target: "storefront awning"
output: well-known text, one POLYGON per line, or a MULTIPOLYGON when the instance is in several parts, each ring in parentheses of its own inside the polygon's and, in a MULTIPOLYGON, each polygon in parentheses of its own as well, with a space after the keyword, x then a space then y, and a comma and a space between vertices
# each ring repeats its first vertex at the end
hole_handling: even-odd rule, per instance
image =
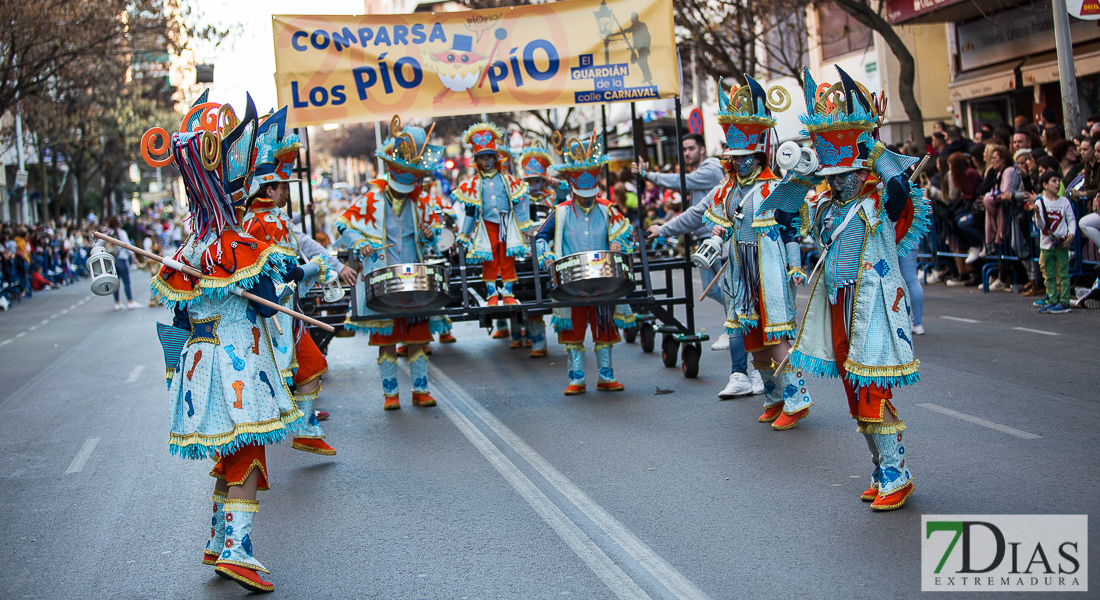
MULTIPOLYGON (((1029 57, 1020 68, 1023 85, 1028 86, 1054 82, 1060 79, 1056 53, 1051 52, 1040 55, 1029 57)), ((1100 42, 1079 47, 1074 49, 1074 55, 1073 59, 1076 75, 1079 77, 1100 72, 1100 42)))
POLYGON ((999 94, 1012 91, 1017 89, 1017 78, 1016 69, 1023 63, 1021 59, 1002 64, 961 73, 949 85, 950 92, 952 101, 960 101, 999 94))

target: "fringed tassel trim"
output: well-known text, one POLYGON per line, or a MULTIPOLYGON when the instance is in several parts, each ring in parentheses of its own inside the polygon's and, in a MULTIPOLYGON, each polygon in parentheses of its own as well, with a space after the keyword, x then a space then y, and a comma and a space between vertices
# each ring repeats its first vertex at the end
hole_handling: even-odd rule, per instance
POLYGON ((765 327, 765 333, 769 341, 775 341, 785 339, 793 339, 796 334, 796 326, 793 321, 787 323, 775 325, 769 325, 765 327))
POLYGON ((728 230, 733 226, 731 221, 713 212, 713 208, 707 210, 702 217, 704 223, 714 226, 718 226, 728 230))
POLYGON ((292 410, 285 412, 277 418, 255 423, 236 424, 232 432, 215 435, 192 434, 182 435, 171 433, 169 439, 170 453, 189 459, 215 458, 232 454, 242 447, 250 445, 266 445, 280 443, 287 433, 287 426, 300 418, 303 414, 296 407, 292 410))
POLYGON ((909 190, 914 210, 913 220, 905 236, 897 242, 897 251, 899 256, 905 256, 917 249, 921 241, 930 230, 931 223, 930 219, 931 209, 923 190, 910 183, 909 190))
POLYGON ((431 319, 429 322, 429 330, 432 335, 439 335, 449 333, 452 329, 452 325, 448 319, 445 318, 441 320, 431 319))
POLYGON ((243 499, 226 499, 224 505, 223 510, 227 512, 238 512, 259 513, 259 501, 243 499))
POLYGON ((807 355, 798 350, 791 354, 790 363, 800 369, 820 378, 836 378, 840 376, 835 362, 821 359, 807 355))
POLYGON ((346 329, 369 334, 388 335, 392 334, 392 322, 388 321, 353 321, 347 318, 343 324, 346 329), (382 323, 389 323, 389 326, 381 325, 375 325, 382 323))
POLYGON ((545 270, 547 267, 547 262, 553 262, 557 258, 555 254, 550 251, 545 251, 539 258, 539 268, 545 270))
POLYGON ((628 253, 633 251, 633 238, 629 229, 628 229, 621 234, 609 240, 609 245, 612 245, 617 242, 622 248, 622 252, 628 253))
POLYGON ((319 385, 316 389, 310 392, 304 393, 294 393, 293 399, 297 402, 306 402, 316 400, 319 396, 322 390, 323 386, 319 385))
POLYGON ((425 349, 421 348, 407 358, 410 364, 419 360, 427 360, 427 353, 425 349))
POLYGON ((627 329, 635 326, 636 322, 636 317, 632 314, 626 315, 616 312, 614 316, 614 324, 621 329, 627 329))
POLYGON ((240 269, 230 277, 224 279, 203 277, 197 283, 195 289, 188 291, 182 291, 172 288, 158 275, 151 280, 150 287, 153 299, 170 308, 186 308, 204 296, 221 299, 231 294, 231 290, 235 285, 247 290, 256 284, 261 276, 267 276, 280 281, 291 258, 278 252, 275 246, 267 246, 254 264, 240 269))
POLYGON ((904 431, 907 427, 904 422, 899 420, 899 421, 892 423, 858 422, 857 431, 862 434, 876 434, 885 435, 896 434, 904 431))
POLYGON ((876 385, 883 388, 898 387, 915 384, 919 381, 919 360, 914 360, 904 365, 875 367, 858 364, 848 359, 844 365, 848 380, 858 387, 866 387, 872 385, 876 385))
POLYGON ((563 318, 553 315, 551 319, 551 326, 558 332, 572 330, 572 322, 570 318, 563 318))
POLYGON ((467 257, 467 262, 474 264, 479 264, 485 262, 491 261, 493 257, 491 252, 477 251, 471 251, 467 257))
MULTIPOLYGON (((526 246, 521 245, 519 246, 514 246, 507 248, 506 255, 510 257, 521 258, 526 258, 527 250, 526 246)), ((491 254, 489 259, 486 260, 491 260, 491 254)))

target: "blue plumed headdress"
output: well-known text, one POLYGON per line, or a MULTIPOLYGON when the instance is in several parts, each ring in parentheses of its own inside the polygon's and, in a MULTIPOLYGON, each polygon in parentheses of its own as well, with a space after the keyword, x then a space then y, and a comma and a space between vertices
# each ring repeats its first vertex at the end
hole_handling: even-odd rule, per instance
POLYGON ((754 79, 746 75, 747 84, 739 88, 731 88, 731 93, 728 98, 719 85, 719 106, 718 121, 724 132, 730 155, 748 155, 760 152, 770 154, 770 131, 777 123, 771 112, 782 112, 790 107, 791 101, 789 93, 782 87, 774 86, 766 94, 763 87, 754 79))
POLYGON ((600 172, 610 159, 608 155, 604 153, 604 140, 602 135, 593 135, 586 145, 576 137, 564 142, 560 132, 555 132, 551 139, 551 143, 562 158, 563 163, 552 167, 553 171, 566 177, 574 194, 584 197, 593 197, 599 193, 598 180, 600 172))

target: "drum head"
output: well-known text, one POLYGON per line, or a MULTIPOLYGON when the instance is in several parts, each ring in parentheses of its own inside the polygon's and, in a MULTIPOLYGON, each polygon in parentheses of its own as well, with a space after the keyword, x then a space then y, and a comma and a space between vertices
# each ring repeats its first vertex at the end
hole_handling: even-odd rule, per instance
POLYGON ((438 232, 436 239, 436 248, 440 254, 445 254, 455 245, 456 237, 454 231, 445 228, 438 232))
POLYGON ((393 313, 434 310, 444 307, 450 302, 447 268, 442 265, 417 264, 399 265, 380 268, 370 273, 367 278, 367 298, 365 304, 372 311, 379 313, 393 313))

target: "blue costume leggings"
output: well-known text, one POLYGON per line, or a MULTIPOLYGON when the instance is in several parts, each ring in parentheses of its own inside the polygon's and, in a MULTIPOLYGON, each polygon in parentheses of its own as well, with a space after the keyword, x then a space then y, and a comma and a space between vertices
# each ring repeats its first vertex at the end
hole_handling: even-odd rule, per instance
POLYGON ((899 256, 899 266, 908 290, 913 312, 912 321, 914 325, 921 325, 924 299, 924 293, 922 285, 917 274, 917 266, 918 258, 917 251, 913 250, 910 254, 903 256, 899 256))

